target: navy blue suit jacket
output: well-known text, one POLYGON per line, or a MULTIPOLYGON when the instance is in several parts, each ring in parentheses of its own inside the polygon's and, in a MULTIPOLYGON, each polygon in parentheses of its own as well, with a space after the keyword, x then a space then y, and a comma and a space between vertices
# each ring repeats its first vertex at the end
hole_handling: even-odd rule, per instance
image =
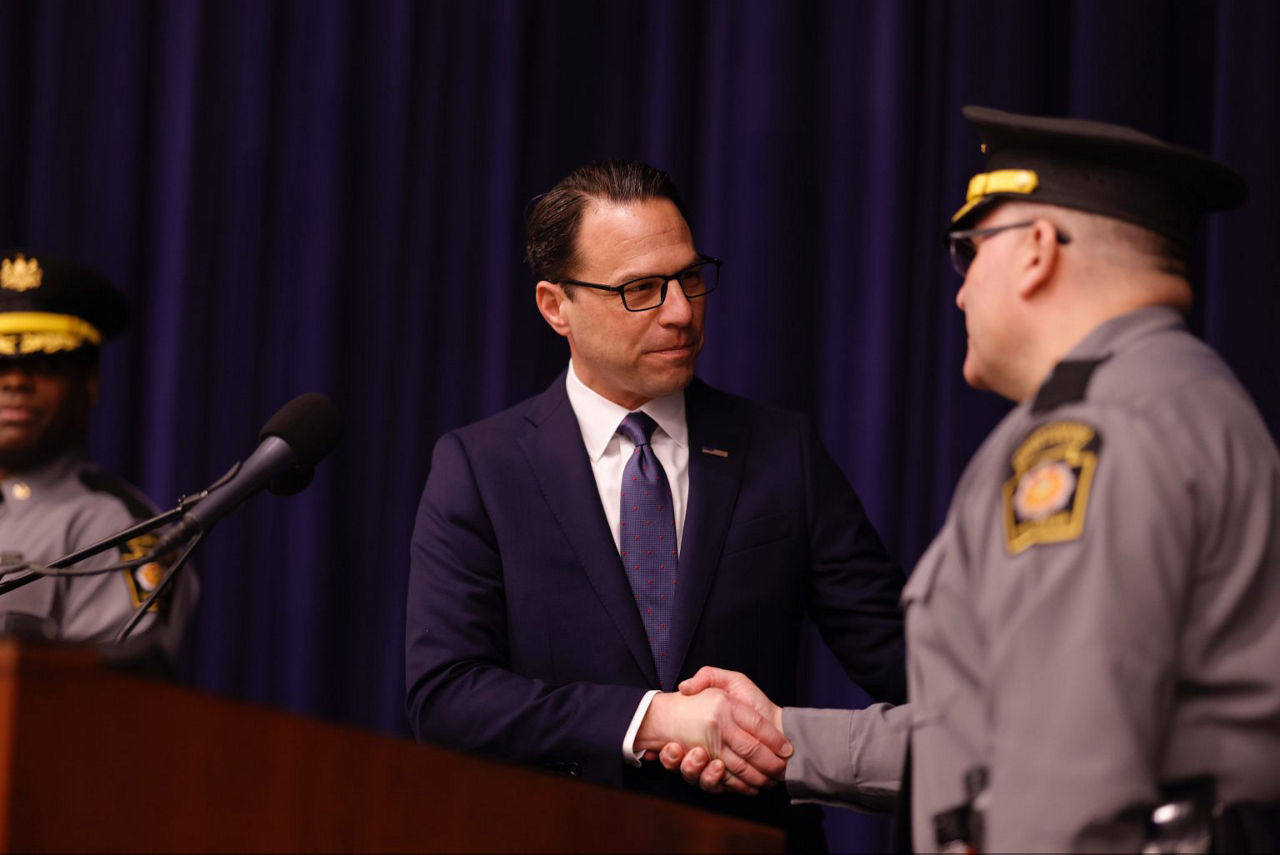
MULTIPOLYGON (((761 798, 708 797, 657 766, 638 771, 621 760, 622 738, 646 689, 660 688, 653 658, 604 511, 562 373, 547 391, 489 419, 452 432, 438 441, 412 538, 406 627, 407 711, 420 739, 532 764, 577 771, 588 779, 637 788, 778 824, 789 824, 785 794, 778 788, 761 798)), ((681 589, 672 628, 672 653, 682 660, 681 679, 708 664, 745 672, 778 704, 794 703, 802 617, 808 612, 851 677, 877 700, 905 701, 904 647, 899 597, 904 577, 868 521, 852 488, 824 449, 809 419, 717 391, 695 380, 685 392, 690 449, 688 502, 679 565, 681 589)))

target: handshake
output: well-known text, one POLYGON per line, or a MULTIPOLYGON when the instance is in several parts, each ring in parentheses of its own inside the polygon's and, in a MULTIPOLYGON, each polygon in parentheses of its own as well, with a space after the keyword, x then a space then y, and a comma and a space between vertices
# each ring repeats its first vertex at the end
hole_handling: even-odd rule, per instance
POLYGON ((656 694, 637 732, 633 749, 644 752, 644 761, 659 760, 666 769, 679 772, 686 781, 714 794, 729 791, 751 796, 784 780, 787 761, 794 749, 782 731, 782 712, 754 683, 743 674, 705 666, 692 677, 679 684, 679 692, 656 694))

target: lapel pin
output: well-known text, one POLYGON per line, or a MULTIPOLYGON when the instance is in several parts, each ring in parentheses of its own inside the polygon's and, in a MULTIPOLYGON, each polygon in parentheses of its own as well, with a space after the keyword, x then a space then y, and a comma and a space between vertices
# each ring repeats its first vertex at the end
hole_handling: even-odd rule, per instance
POLYGON ((700 449, 702 453, 723 458, 727 458, 729 454, 726 450, 704 446, 700 449))

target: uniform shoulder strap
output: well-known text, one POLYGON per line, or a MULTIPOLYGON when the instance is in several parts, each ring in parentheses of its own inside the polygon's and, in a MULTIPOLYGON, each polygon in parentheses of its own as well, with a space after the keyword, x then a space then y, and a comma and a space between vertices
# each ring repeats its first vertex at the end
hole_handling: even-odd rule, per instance
POLYGON ((1096 359, 1080 360, 1064 360, 1056 365, 1050 377, 1040 388, 1032 405, 1031 412, 1037 415, 1049 412, 1060 406, 1084 400, 1089 382, 1096 368, 1110 357, 1108 355, 1096 359))
POLYGON ((141 520, 152 516, 155 512, 148 502, 129 483, 118 477, 94 468, 85 468, 78 473, 79 480, 91 492, 104 493, 119 499, 134 518, 141 520))

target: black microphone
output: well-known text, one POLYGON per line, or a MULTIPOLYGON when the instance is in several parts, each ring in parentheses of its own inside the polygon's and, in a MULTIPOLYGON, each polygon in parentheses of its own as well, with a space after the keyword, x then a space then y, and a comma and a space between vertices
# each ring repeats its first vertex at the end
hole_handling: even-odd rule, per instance
POLYGON ((260 444, 250 457, 212 485, 183 515, 175 527, 156 542, 151 554, 159 556, 198 533, 209 531, 215 523, 266 486, 283 495, 295 493, 309 483, 315 465, 335 447, 342 434, 342 417, 334 404, 321 393, 307 393, 294 399, 279 409, 265 424, 259 434, 260 444))

